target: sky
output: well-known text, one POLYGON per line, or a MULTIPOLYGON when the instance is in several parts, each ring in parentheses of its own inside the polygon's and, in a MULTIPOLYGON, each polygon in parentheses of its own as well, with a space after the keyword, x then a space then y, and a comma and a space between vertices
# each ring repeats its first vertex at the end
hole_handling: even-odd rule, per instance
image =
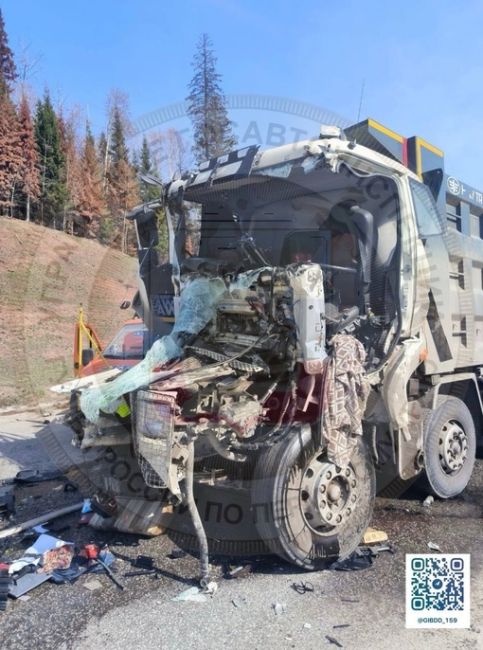
MULTIPOLYGON (((192 72, 191 61, 200 33, 207 32, 214 43, 225 94, 282 97, 328 109, 350 123, 370 116, 405 136, 418 135, 444 150, 446 171, 476 187, 483 188, 483 47, 482 43, 483 1, 467 0, 458 3, 447 0, 341 1, 315 0, 178 0, 172 3, 161 0, 61 0, 0 0, 11 48, 20 60, 23 51, 30 60, 39 60, 29 81, 38 95, 48 86, 54 100, 66 106, 79 105, 88 117, 97 133, 105 127, 106 98, 113 87, 128 92, 132 119, 185 99, 192 72)), ((252 108, 231 113, 237 123, 240 142, 250 143, 255 122, 261 144, 275 144, 273 122, 287 134, 301 123, 281 110, 258 111, 252 108)), ((316 136, 317 123, 303 125, 316 136)))

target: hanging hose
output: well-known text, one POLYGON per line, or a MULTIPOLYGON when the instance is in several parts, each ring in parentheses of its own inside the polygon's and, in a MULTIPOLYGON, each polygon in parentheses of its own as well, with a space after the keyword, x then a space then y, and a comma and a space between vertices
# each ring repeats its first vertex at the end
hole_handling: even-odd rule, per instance
POLYGON ((193 525, 198 539, 200 555, 200 571, 201 573, 200 584, 202 588, 206 589, 210 583, 209 570, 209 564, 208 543, 206 533, 194 499, 193 486, 194 462, 194 441, 191 439, 188 446, 188 456, 186 469, 185 492, 186 501, 193 525))

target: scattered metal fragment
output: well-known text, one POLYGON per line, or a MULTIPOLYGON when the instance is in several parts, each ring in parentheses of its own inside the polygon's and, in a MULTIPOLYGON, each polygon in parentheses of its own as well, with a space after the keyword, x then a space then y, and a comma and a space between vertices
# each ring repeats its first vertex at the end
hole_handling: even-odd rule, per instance
POLYGON ((278 603, 279 602, 271 604, 273 609, 276 616, 282 615, 286 613, 286 604, 284 603, 278 603))
POLYGON ((333 629, 339 629, 346 628, 350 627, 350 624, 339 624, 337 625, 333 625, 333 629))
POLYGON ((438 544, 430 541, 428 544, 427 543, 429 549, 439 552, 441 552, 441 549, 438 544))
POLYGON ((342 602, 357 603, 361 601, 358 599, 353 599, 349 598, 341 597, 341 600, 342 602))
POLYGON ((253 567, 250 563, 245 565, 241 565, 235 568, 227 573, 227 577, 233 579, 243 578, 248 576, 252 571, 253 567))
POLYGON ((314 587, 312 583, 308 582, 301 581, 300 583, 295 583, 297 582, 292 583, 291 587, 295 591, 300 594, 304 594, 308 592, 314 592, 314 587))
POLYGON ((344 647, 343 646, 338 640, 333 637, 326 635, 325 637, 329 643, 333 644, 340 648, 344 647))
POLYGON ((153 568, 154 569, 143 569, 141 570, 124 573, 123 576, 127 578, 143 576, 150 575, 155 575, 157 574, 157 570, 153 568))
POLYGON ((376 556, 380 553, 385 552, 389 552, 394 555, 396 551, 392 544, 386 544, 384 545, 379 545, 371 547, 370 550, 374 556, 376 556))

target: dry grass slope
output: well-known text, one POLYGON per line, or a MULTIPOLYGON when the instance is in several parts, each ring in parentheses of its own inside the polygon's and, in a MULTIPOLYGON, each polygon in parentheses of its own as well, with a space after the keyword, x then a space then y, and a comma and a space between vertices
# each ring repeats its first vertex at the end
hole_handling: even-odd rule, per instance
POLYGON ((94 325, 102 341, 106 342, 132 311, 120 311, 119 306, 123 299, 131 299, 136 289, 137 263, 135 259, 90 240, 82 239, 36 225, 1 217, 0 225, 0 406, 21 405, 47 399, 47 387, 72 377, 72 354, 73 334, 79 303, 83 304, 90 323, 94 325))

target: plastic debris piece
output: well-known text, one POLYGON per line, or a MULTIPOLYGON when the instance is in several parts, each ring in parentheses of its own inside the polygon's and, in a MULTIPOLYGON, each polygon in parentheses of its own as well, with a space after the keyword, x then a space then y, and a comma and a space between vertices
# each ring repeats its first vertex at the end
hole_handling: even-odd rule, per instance
POLYGON ((200 588, 196 587, 192 587, 185 590, 173 598, 172 597, 172 601, 186 601, 201 602, 205 602, 207 599, 206 595, 201 592, 200 588))
POLYGON ((40 534, 47 533, 49 532, 47 528, 44 527, 44 525, 36 525, 38 526, 34 526, 32 530, 36 533, 40 535, 40 534))
POLYGON ((18 559, 11 563, 9 567, 9 574, 14 574, 19 572, 23 569, 28 566, 34 566, 38 565, 40 561, 40 557, 29 556, 25 556, 18 559))
POLYGON ((16 599, 43 583, 49 580, 50 578, 49 574, 34 573, 27 573, 22 576, 12 581, 9 590, 9 595, 16 599))
POLYGON ((347 558, 343 560, 338 560, 329 566, 329 570, 344 571, 354 571, 366 569, 373 564, 373 558, 371 549, 367 548, 367 549, 360 548, 355 551, 347 558))
POLYGON ((388 537, 387 533, 381 530, 377 530, 369 527, 366 530, 363 537, 363 544, 370 544, 379 543, 383 542, 388 541, 388 537))
POLYGON ((426 507, 430 507, 434 502, 434 498, 432 495, 428 495, 424 500, 423 502, 423 506, 426 507))
POLYGON ((279 603, 277 602, 272 605, 274 612, 276 616, 282 615, 286 613, 286 604, 284 603, 279 603))
POLYGON ((148 570, 154 569, 154 561, 152 557, 144 555, 138 555, 134 562, 132 566, 136 568, 148 570))
POLYGON ((83 515, 92 512, 91 500, 89 498, 85 498, 83 504, 81 511, 81 515, 83 515))
POLYGON ((91 579, 87 581, 83 584, 84 588, 90 591, 95 591, 102 588, 102 583, 97 579, 91 579))
POLYGON ((340 648, 343 648, 343 645, 336 639, 335 638, 328 635, 325 636, 325 637, 329 643, 335 645, 340 648))
POLYGON ((214 596, 218 589, 218 584, 214 581, 210 581, 207 583, 202 585, 202 592, 209 595, 214 596))
POLYGON ((61 547, 67 545, 73 545, 72 542, 67 542, 47 534, 41 534, 33 545, 26 550, 25 553, 26 556, 40 556, 47 552, 61 547))
POLYGON ((441 550, 440 546, 436 543, 430 541, 427 545, 430 550, 435 550, 433 551, 441 552, 441 550))

